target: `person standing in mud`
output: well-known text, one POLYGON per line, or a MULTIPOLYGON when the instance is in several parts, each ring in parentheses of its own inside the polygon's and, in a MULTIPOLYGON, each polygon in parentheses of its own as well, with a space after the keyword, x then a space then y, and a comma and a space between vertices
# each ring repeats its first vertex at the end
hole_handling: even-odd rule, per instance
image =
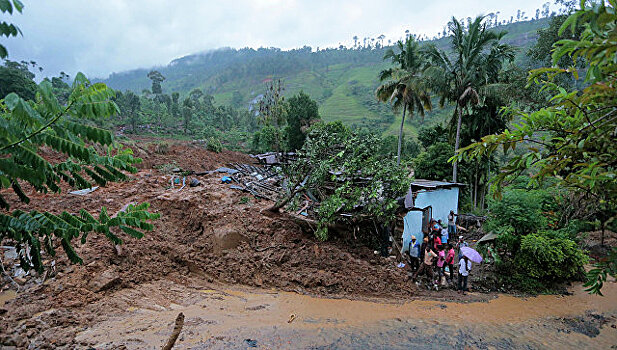
POLYGON ((454 239, 454 238, 456 234, 456 230, 455 217, 458 215, 456 214, 455 214, 453 210, 451 210, 448 216, 448 235, 454 239))
POLYGON ((444 271, 445 273, 445 267, 447 267, 449 272, 448 279, 449 284, 453 281, 454 273, 454 267, 455 251, 452 244, 448 242, 447 248, 448 246, 448 251, 447 251, 445 264, 444 271))
POLYGON ((416 272, 413 277, 413 281, 416 281, 419 274, 426 273, 429 277, 432 282, 434 276, 433 271, 433 260, 438 256, 431 249, 430 245, 427 245, 424 252, 424 257, 423 262, 420 267, 416 272))
POLYGON ((420 248, 421 248, 420 244, 416 241, 416 237, 412 235, 411 240, 409 244, 409 250, 408 250, 410 258, 410 268, 414 271, 419 268, 420 262, 419 260, 420 256, 420 248))
POLYGON ((429 240, 425 233, 424 239, 423 237, 423 242, 420 247, 419 262, 422 262, 424 259, 426 248, 429 244, 429 240))
POLYGON ((436 266, 437 264, 438 283, 436 284, 441 284, 442 281, 445 275, 445 266, 446 256, 445 249, 444 245, 439 244, 438 249, 438 256, 436 266))
POLYGON ((471 271, 471 262, 466 256, 462 256, 459 262, 459 266, 458 287, 458 293, 462 293, 464 295, 468 291, 467 284, 469 272, 471 271))

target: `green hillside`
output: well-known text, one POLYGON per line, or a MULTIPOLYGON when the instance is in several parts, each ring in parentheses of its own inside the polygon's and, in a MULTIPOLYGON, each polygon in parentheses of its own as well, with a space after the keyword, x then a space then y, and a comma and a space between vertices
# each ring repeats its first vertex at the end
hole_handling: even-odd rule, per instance
MULTIPOLYGON (((303 90, 319 102, 321 118, 328 121, 341 120, 351 125, 364 126, 390 134, 397 132, 400 121, 400 113, 393 114, 388 105, 375 101, 374 92, 379 83, 377 77, 379 71, 387 67, 390 63, 381 61, 386 48, 327 49, 314 52, 309 46, 299 49, 284 51, 277 49, 224 49, 182 57, 163 67, 154 67, 167 78, 163 84, 164 93, 178 91, 183 95, 195 88, 199 88, 215 97, 215 101, 220 104, 229 104, 247 109, 262 92, 266 79, 279 78, 283 80, 286 97, 303 90)), ((548 19, 532 20, 497 27, 493 30, 506 30, 505 42, 520 48, 516 62, 521 65, 526 59, 525 52, 535 41, 538 29, 548 25, 548 19)), ((127 72, 115 73, 102 81, 115 89, 139 92, 151 86, 146 74, 151 69, 140 69, 127 72)), ((427 114, 423 120, 415 115, 406 126, 406 134, 415 135, 420 126, 443 120, 452 113, 452 108, 440 109, 435 99, 433 111, 427 114)), ((447 50, 448 37, 431 42, 447 50)))

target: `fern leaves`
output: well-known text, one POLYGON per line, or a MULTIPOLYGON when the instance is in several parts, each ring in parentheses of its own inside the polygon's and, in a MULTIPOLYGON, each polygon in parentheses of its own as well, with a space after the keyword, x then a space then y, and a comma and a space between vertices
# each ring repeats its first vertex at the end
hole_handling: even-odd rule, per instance
MULTIPOLYGON (((137 171, 132 165, 139 160, 118 149, 118 156, 100 156, 89 143, 113 148, 114 143, 112 134, 108 131, 85 124, 84 120, 109 117, 117 112, 118 108, 111 100, 115 93, 103 84, 91 84, 82 74, 78 74, 73 85, 73 90, 66 106, 61 106, 53 94, 51 84, 45 80, 39 86, 35 101, 27 101, 14 94, 9 94, 4 101, 3 110, 9 111, 0 117, 0 187, 12 187, 22 201, 26 202, 29 198, 21 191, 15 190, 15 186, 9 185, 21 180, 27 182, 40 192, 56 192, 60 191, 59 182, 64 181, 70 185, 79 188, 91 187, 94 183, 101 185, 127 178, 121 171, 137 171), (68 161, 53 165, 38 154, 40 146, 46 146, 67 156, 68 161)), ((0 198, 0 207, 7 209, 7 202, 0 198)))
MULTIPOLYGON (((136 172, 134 164, 141 160, 133 157, 131 150, 124 150, 117 147, 110 132, 87 124, 88 120, 108 117, 117 113, 119 108, 112 101, 115 92, 102 84, 91 84, 82 73, 76 75, 67 105, 61 105, 54 94, 50 82, 44 81, 40 84, 34 101, 26 101, 13 93, 0 100, 0 188, 11 188, 22 202, 29 203, 29 198, 20 185, 26 183, 39 192, 60 192, 59 184, 63 181, 76 188, 89 188, 94 183, 104 185, 109 182, 127 179, 123 171, 136 172), (40 155, 40 147, 47 147, 66 156, 65 160, 54 164, 40 155), (109 148, 106 155, 99 155, 93 146, 97 144, 109 148)), ((83 262, 71 244, 72 240, 81 237, 81 242, 85 244, 87 235, 92 232, 101 233, 115 244, 121 244, 120 232, 138 238, 143 237, 143 231, 153 230, 153 226, 149 221, 157 219, 159 215, 148 212, 148 204, 133 205, 111 218, 104 207, 96 218, 82 208, 78 215, 64 212, 58 215, 46 212, 16 210, 11 213, 0 211, 0 240, 7 238, 13 241, 20 252, 20 259, 25 270, 31 267, 42 270, 41 251, 55 256, 54 240, 58 240, 72 262, 79 263, 83 262)), ((9 210, 7 202, 0 194, 0 209, 9 210)))
POLYGON ((65 212, 57 215, 46 212, 41 213, 35 210, 28 212, 16 210, 10 215, 0 213, 0 225, 3 231, 3 236, 23 244, 27 243, 30 247, 29 252, 23 252, 22 258, 25 262, 25 269, 31 266, 41 272, 42 267, 40 253, 42 249, 50 255, 55 255, 55 251, 51 240, 54 236, 59 239, 60 243, 70 260, 75 263, 82 263, 81 259, 73 248, 71 241, 81 236, 82 244, 86 242, 87 235, 92 232, 102 233, 115 244, 122 244, 122 240, 113 232, 117 230, 139 239, 145 234, 141 231, 152 231, 153 225, 147 221, 159 219, 159 214, 147 212, 149 204, 145 203, 137 206, 132 205, 111 219, 108 215, 106 208, 101 209, 98 220, 85 210, 81 210, 78 216, 65 212))

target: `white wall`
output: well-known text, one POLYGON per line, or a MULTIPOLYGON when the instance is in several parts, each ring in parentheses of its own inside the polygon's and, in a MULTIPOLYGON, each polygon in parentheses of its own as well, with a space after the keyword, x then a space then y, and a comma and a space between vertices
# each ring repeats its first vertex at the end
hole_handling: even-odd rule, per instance
MULTIPOLYGON (((458 203, 459 187, 455 187, 447 189, 438 189, 430 191, 424 190, 419 190, 415 202, 414 208, 422 209, 431 206, 432 208, 432 217, 436 220, 441 219, 444 226, 447 226, 447 217, 450 211, 458 212, 458 203)), ((408 212, 404 219, 403 247, 403 251, 407 251, 410 240, 412 235, 416 236, 417 241, 421 243, 424 236, 422 232, 422 211, 413 210, 408 212)))
POLYGON ((413 210, 408 212, 404 218, 403 246, 403 252, 409 251, 409 244, 411 240, 412 235, 416 237, 417 242, 421 243, 423 241, 424 235, 421 229, 422 225, 422 211, 413 210))

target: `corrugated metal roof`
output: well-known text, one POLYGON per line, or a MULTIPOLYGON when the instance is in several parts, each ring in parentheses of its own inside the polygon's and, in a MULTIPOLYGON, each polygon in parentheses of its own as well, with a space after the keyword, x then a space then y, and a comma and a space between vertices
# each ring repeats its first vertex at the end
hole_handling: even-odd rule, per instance
POLYGON ((439 188, 450 187, 461 186, 465 186, 465 184, 459 183, 439 181, 422 179, 415 179, 410 185, 410 187, 417 187, 430 189, 439 188))

